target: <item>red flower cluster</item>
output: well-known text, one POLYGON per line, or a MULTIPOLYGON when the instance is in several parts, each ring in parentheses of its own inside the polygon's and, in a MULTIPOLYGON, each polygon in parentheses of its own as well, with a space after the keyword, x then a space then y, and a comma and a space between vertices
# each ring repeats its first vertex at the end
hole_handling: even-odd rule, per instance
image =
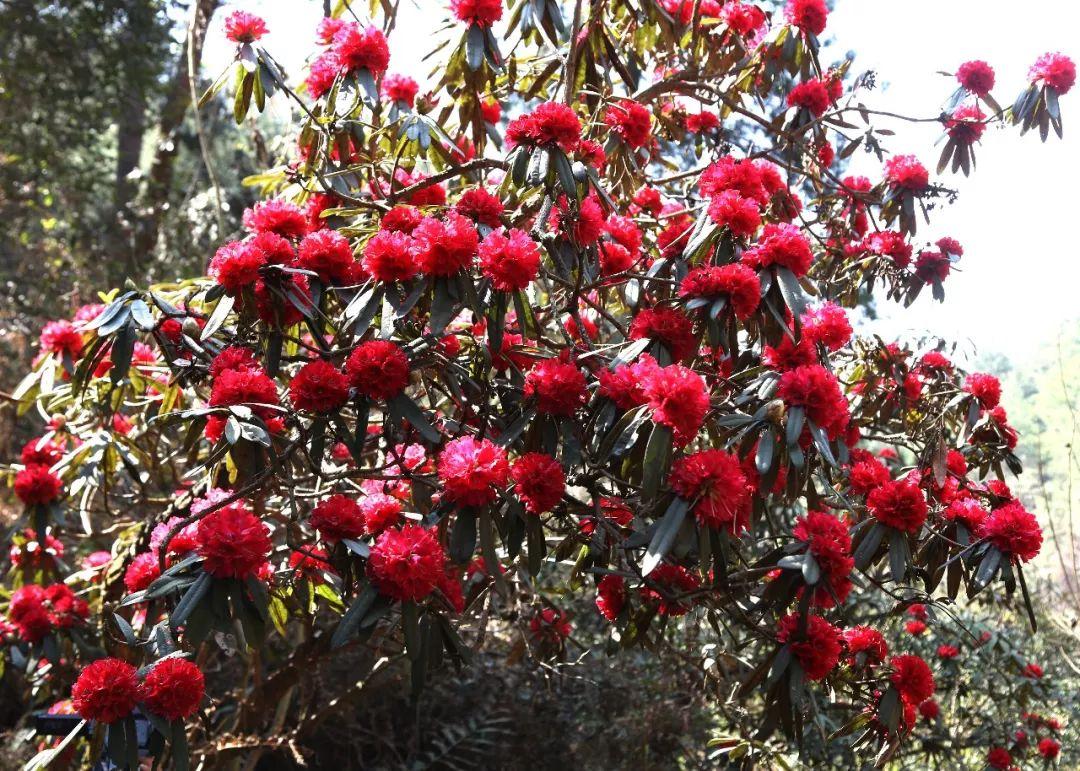
POLYGON ((756 270, 775 265, 788 268, 797 277, 805 276, 813 260, 813 256, 808 239, 797 226, 787 223, 767 223, 764 228, 762 235, 757 244, 743 253, 742 259, 745 264, 756 270))
POLYGON ((995 73, 989 64, 981 60, 973 60, 961 64, 956 73, 956 77, 963 88, 975 95, 985 97, 995 85, 995 73))
POLYGON ((498 196, 482 187, 474 187, 466 190, 462 193, 454 207, 457 212, 479 224, 492 228, 500 228, 502 224, 502 216, 504 212, 504 207, 498 196))
POLYGON ((511 469, 515 492, 525 505, 525 509, 530 513, 538 515, 544 512, 552 510, 561 500, 565 490, 565 477, 562 468, 556 459, 544 453, 532 452, 523 455, 514 462, 511 469))
POLYGON ((694 592, 702 586, 698 576, 684 566, 666 563, 657 566, 648 576, 648 581, 655 584, 657 589, 647 584, 641 588, 642 598, 647 602, 657 603, 657 611, 661 616, 678 617, 686 614, 692 606, 692 601, 684 596, 694 592))
MULTIPOLYGON (((418 270, 414 254, 414 242, 407 233, 396 230, 384 229, 375 234, 368 242, 364 249, 363 268, 375 279, 386 282, 407 281, 417 274, 418 270)), ((399 207, 391 211, 383 220, 384 228, 390 219, 390 215, 397 211, 407 211, 419 214, 415 209, 403 209, 399 207)), ((418 218, 410 231, 420 222, 418 218)))
POLYGON ((692 269, 685 277, 680 285, 679 294, 683 298, 727 299, 738 319, 745 319, 752 315, 759 305, 761 293, 760 282, 757 273, 738 263, 719 266, 708 266, 692 269))
POLYGON ((830 673, 838 663, 842 647, 842 636, 841 631, 822 617, 812 614, 806 617, 805 629, 800 631, 802 624, 799 614, 791 613, 781 618, 777 625, 777 638, 779 642, 788 646, 801 667, 807 680, 820 680, 830 673))
POLYGON ((933 696, 935 691, 934 679, 928 664, 919 656, 910 654, 894 656, 890 661, 890 681, 897 691, 903 701, 909 704, 917 705, 933 696))
POLYGON ((309 518, 309 524, 330 544, 345 538, 354 539, 363 535, 365 531, 365 517, 359 505, 353 499, 341 494, 336 494, 316 504, 309 518))
POLYGON ((789 23, 809 34, 819 35, 825 30, 828 10, 824 0, 788 0, 784 10, 789 23))
POLYGON ((107 724, 126 718, 132 713, 140 697, 140 687, 135 667, 117 658, 105 658, 93 662, 82 671, 72 688, 72 704, 77 713, 85 719, 107 724))
POLYGON ((128 566, 124 575, 124 585, 128 592, 132 593, 146 590, 161 574, 158 554, 153 552, 144 552, 137 555, 128 566))
POLYGON ((413 78, 398 74, 389 74, 384 77, 381 86, 382 94, 392 101, 400 103, 409 108, 413 108, 419 89, 419 85, 413 78))
POLYGON ((189 718, 197 711, 205 692, 205 680, 203 674, 197 665, 187 659, 176 657, 160 660, 146 675, 141 686, 141 700, 149 711, 169 721, 183 720, 189 718))
POLYGON ((15 495, 27 506, 46 505, 51 503, 60 497, 63 489, 63 482, 57 475, 53 474, 48 466, 35 463, 28 466, 16 474, 14 485, 15 495))
POLYGON ((323 414, 333 412, 345 404, 349 395, 349 379, 327 360, 317 359, 304 365, 290 381, 290 397, 294 407, 303 411, 323 414))
POLYGON ((653 422, 672 428, 676 446, 683 446, 691 442, 700 429, 709 408, 709 393, 701 376, 689 369, 677 364, 664 367, 650 366, 643 362, 643 366, 631 371, 641 373, 640 392, 643 402, 649 406, 653 422))
POLYGON ((980 139, 986 128, 986 116, 976 104, 967 104, 957 108, 945 121, 945 128, 951 139, 962 144, 973 144, 980 139))
POLYGON ((1058 52, 1049 52, 1039 57, 1029 70, 1029 80, 1034 84, 1040 83, 1056 91, 1058 95, 1063 95, 1069 91, 1076 82, 1076 66, 1070 58, 1058 52))
POLYGON ((776 394, 790 407, 800 407, 804 409, 806 417, 827 433, 831 439, 842 435, 847 426, 849 417, 848 406, 836 377, 823 366, 816 363, 797 367, 782 374, 776 394))
POLYGON ((336 231, 328 228, 315 231, 305 236, 300 244, 295 262, 296 267, 314 272, 323 283, 330 285, 342 285, 352 283, 357 277, 359 267, 347 238, 336 231))
POLYGON ((497 495, 496 489, 504 486, 510 478, 510 470, 505 451, 487 439, 478 440, 470 436, 462 436, 447 443, 438 460, 438 477, 445 489, 446 499, 464 506, 483 506, 494 501, 497 495))
POLYGON ((850 665, 857 667, 879 664, 884 661, 888 651, 887 643, 880 631, 867 626, 857 626, 843 631, 843 638, 847 651, 847 659, 850 665))
POLYGON ((26 584, 13 591, 9 602, 7 617, 21 639, 32 644, 38 643, 54 630, 69 628, 85 621, 90 609, 84 600, 76 596, 66 584, 59 583, 45 587, 35 584, 26 584))
POLYGON ((828 109, 832 102, 827 82, 817 78, 812 78, 796 85, 792 88, 787 97, 787 103, 789 107, 795 107, 807 110, 815 118, 821 117, 828 109))
POLYGON ((362 29, 358 23, 345 23, 334 35, 331 51, 339 70, 349 73, 366 68, 375 78, 385 71, 389 62, 390 54, 386 39, 382 31, 372 25, 362 29))
POLYGON ((417 602, 429 596, 444 579, 446 556, 434 533, 417 525, 409 524, 400 529, 389 529, 380 534, 371 548, 367 567, 369 575, 380 592, 396 600, 417 602))
POLYGON ((40 336, 40 346, 42 351, 52 353, 61 356, 66 353, 73 359, 78 359, 83 346, 83 335, 70 321, 58 320, 45 323, 40 336))
POLYGON ((295 204, 280 198, 257 202, 253 207, 245 210, 242 217, 242 222, 245 230, 254 235, 261 233, 271 233, 290 240, 296 240, 304 237, 309 232, 309 222, 305 213, 295 204))
POLYGON ((924 192, 929 184, 929 174, 926 167, 922 165, 914 155, 896 155, 887 160, 885 166, 885 179, 893 189, 911 192, 916 194, 924 192))
POLYGON ((478 250, 479 237, 473 222, 455 211, 448 211, 442 220, 427 216, 417 225, 412 234, 415 241, 414 259, 421 271, 431 276, 452 276, 471 266, 478 250))
POLYGON ((391 399, 399 394, 405 389, 409 382, 410 364, 405 354, 397 344, 387 340, 369 340, 357 346, 346 360, 345 371, 351 385, 364 397, 383 401, 391 399))
POLYGON ((1026 510, 1019 501, 1013 500, 995 509, 987 515, 979 525, 978 536, 989 540, 998 550, 1011 557, 1027 562, 1034 558, 1040 551, 1043 538, 1041 528, 1035 516, 1026 510))
POLYGON ((526 375, 524 386, 524 397, 533 401, 538 413, 567 417, 573 415, 587 400, 586 380, 580 370, 573 364, 560 358, 554 358, 538 362, 526 375))
POLYGON ((651 138, 651 113, 645 106, 637 102, 627 99, 609 106, 604 115, 604 121, 630 148, 637 149, 649 144, 651 138))
POLYGON ((695 133, 705 133, 714 130, 720 126, 720 121, 718 116, 713 112, 702 110, 703 111, 687 114, 685 121, 685 125, 688 132, 695 133))
POLYGON ((629 330, 629 340, 637 340, 647 338, 661 342, 668 350, 674 362, 684 361, 693 357, 697 353, 698 344, 691 320, 679 309, 670 307, 644 308, 634 318, 629 330))
POLYGON ((832 607, 837 601, 843 602, 851 591, 852 585, 849 576, 854 564, 851 554, 851 540, 848 525, 826 512, 809 511, 806 515, 798 517, 792 535, 806 544, 807 550, 812 555, 822 571, 822 577, 828 586, 819 585, 815 588, 813 598, 815 604, 820 607, 832 607))
POLYGON ((905 479, 889 481, 872 490, 867 497, 867 505, 869 512, 878 522, 904 532, 913 533, 920 529, 927 518, 928 508, 924 493, 915 481, 905 479))
POLYGON ((237 9, 226 18, 224 28, 227 39, 240 44, 251 44, 267 34, 268 30, 264 20, 256 15, 237 9))
POLYGON ((757 203, 751 199, 745 198, 736 190, 725 190, 716 195, 709 204, 708 211, 710 217, 717 225, 728 228, 734 236, 748 238, 754 236, 761 224, 761 217, 757 203))
POLYGON ((454 15, 458 20, 472 24, 476 24, 485 27, 489 27, 502 18, 503 6, 502 0, 451 0, 451 9, 454 15))
POLYGON ((853 331, 845 310, 841 307, 831 302, 826 302, 813 308, 808 309, 801 318, 804 337, 814 343, 823 345, 827 350, 834 352, 844 347, 851 339, 853 331))
POLYGON ((977 398, 982 408, 991 409, 999 405, 1001 393, 1001 384, 996 376, 986 373, 971 373, 966 378, 964 384, 964 390, 977 398))
POLYGON ((689 502, 696 501, 692 511, 699 523, 706 527, 719 529, 725 528, 735 533, 744 526, 750 503, 750 490, 738 459, 735 455, 716 449, 710 449, 688 455, 678 459, 672 464, 669 480, 672 490, 681 498, 689 502))
POLYGON ((878 487, 890 481, 891 475, 888 469, 877 459, 868 453, 857 461, 853 456, 853 462, 850 468, 849 479, 850 488, 853 494, 865 496, 878 487))
POLYGON ((545 607, 531 618, 529 622, 530 636, 537 645, 557 646, 562 644, 572 631, 572 627, 565 613, 560 610, 550 607, 545 607))
POLYGON ((613 574, 606 574, 598 581, 596 603, 599 612, 609 621, 614 622, 624 607, 626 600, 626 592, 625 579, 621 576, 613 574))
POLYGON ((245 578, 256 573, 269 556, 272 548, 269 529, 243 502, 236 502, 208 514, 199 523, 197 553, 204 558, 203 568, 216 578, 245 578))
POLYGON ((538 276, 541 259, 539 247, 526 232, 515 228, 510 230, 506 236, 499 231, 493 231, 479 244, 479 262, 482 274, 491 280, 493 288, 500 291, 512 292, 524 289, 538 276))
POLYGON ((546 102, 537 106, 532 112, 517 118, 510 122, 506 131, 506 140, 509 147, 520 145, 529 146, 559 146, 565 153, 571 153, 577 146, 581 139, 581 122, 571 108, 563 104, 554 102, 546 102))

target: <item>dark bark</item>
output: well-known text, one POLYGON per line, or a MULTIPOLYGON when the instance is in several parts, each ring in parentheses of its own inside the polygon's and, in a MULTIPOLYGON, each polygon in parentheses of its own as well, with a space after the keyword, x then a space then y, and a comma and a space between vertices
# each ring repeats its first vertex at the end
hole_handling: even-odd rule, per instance
MULTIPOLYGON (((187 37, 178 56, 157 125, 159 142, 147 176, 142 205, 143 212, 136 231, 129 274, 137 281, 142 280, 158 239, 172 184, 175 157, 177 153, 177 133, 191 103, 191 91, 188 78, 188 59, 187 37)), ((221 4, 219 0, 194 0, 196 17, 193 33, 193 58, 195 74, 199 70, 206 32, 213 14, 221 4)))

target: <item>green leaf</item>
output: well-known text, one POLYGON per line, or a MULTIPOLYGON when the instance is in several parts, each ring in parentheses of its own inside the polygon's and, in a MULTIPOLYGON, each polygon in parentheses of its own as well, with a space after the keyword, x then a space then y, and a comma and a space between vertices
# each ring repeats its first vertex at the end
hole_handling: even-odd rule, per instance
POLYGON ((331 638, 330 645, 332 649, 341 647, 351 639, 359 628, 360 624, 377 597, 378 593, 372 585, 368 584, 346 612, 339 623, 331 638))
POLYGON ((473 23, 468 29, 466 35, 466 62, 470 70, 474 72, 481 68, 484 58, 484 36, 482 27, 478 24, 473 23))
POLYGON ((647 576, 660 564, 674 543, 675 539, 689 509, 690 503, 684 499, 675 497, 669 505, 663 517, 657 525, 642 562, 642 575, 647 576))
POLYGON ((389 403, 392 410, 412 424, 428 442, 435 444, 439 443, 442 435, 432 426, 419 406, 408 396, 403 393, 394 397, 389 403))
POLYGON ((673 446, 673 436, 672 431, 669 427, 661 425, 654 425, 646 446, 642 472, 642 495, 645 500, 655 497, 666 474, 670 463, 673 446))

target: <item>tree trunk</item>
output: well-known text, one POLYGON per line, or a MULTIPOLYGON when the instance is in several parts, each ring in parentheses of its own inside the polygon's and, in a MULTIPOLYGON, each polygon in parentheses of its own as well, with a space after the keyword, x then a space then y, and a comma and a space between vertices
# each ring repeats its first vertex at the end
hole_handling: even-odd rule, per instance
MULTIPOLYGON (((137 228, 129 267, 131 275, 137 280, 142 278, 157 243, 170 191, 172 187, 174 161, 177 153, 176 136, 192 100, 188 76, 187 36, 179 54, 157 125, 158 145, 148 173, 143 195, 143 213, 137 228)), ((210 20, 220 4, 220 0, 194 0, 192 11, 195 15, 192 48, 194 71, 197 78, 206 33, 210 20)))

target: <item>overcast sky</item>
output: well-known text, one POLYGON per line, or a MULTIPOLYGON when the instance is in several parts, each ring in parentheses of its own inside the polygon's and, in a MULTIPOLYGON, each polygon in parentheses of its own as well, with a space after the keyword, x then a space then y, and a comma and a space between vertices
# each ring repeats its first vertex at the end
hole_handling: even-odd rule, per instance
MULTIPOLYGON (((945 285, 947 302, 938 305, 925 293, 908 311, 883 302, 877 329, 886 335, 927 331, 967 342, 982 352, 1002 352, 1020 364, 1039 342, 1053 341, 1062 329, 1075 336, 1080 317, 1080 248, 1077 244, 1076 180, 1080 174, 1080 84, 1062 100, 1066 139, 1041 143, 1033 132, 1021 138, 1016 130, 988 131, 976 151, 978 168, 969 179, 945 173, 941 181, 961 191, 956 205, 938 212, 920 238, 954 237, 964 245, 965 257, 945 285)), ((955 81, 936 73, 940 70, 952 72, 963 60, 986 59, 998 73, 994 96, 1005 106, 1025 87, 1028 67, 1042 53, 1056 49, 1080 60, 1080 45, 1076 44, 1080 6, 1075 0, 904 0, 837 0, 825 35, 831 39, 825 60, 840 59, 848 49, 856 52, 854 71, 875 69, 882 89, 865 96, 866 105, 920 117, 934 117, 955 88, 955 81)), ((311 50, 322 4, 319 0, 250 0, 228 4, 216 16, 208 37, 205 64, 210 75, 226 66, 233 52, 221 34, 225 16, 237 7, 263 15, 271 31, 263 42, 295 78, 301 77, 303 60, 311 50)), ((419 60, 433 47, 433 32, 447 15, 442 0, 402 0, 402 17, 390 39, 392 72, 407 72, 418 79, 431 68, 419 60)), ((940 126, 889 123, 897 133, 888 149, 917 155, 931 170, 936 164, 940 126)), ((856 153, 853 169, 879 179, 881 169, 875 158, 856 153)))

